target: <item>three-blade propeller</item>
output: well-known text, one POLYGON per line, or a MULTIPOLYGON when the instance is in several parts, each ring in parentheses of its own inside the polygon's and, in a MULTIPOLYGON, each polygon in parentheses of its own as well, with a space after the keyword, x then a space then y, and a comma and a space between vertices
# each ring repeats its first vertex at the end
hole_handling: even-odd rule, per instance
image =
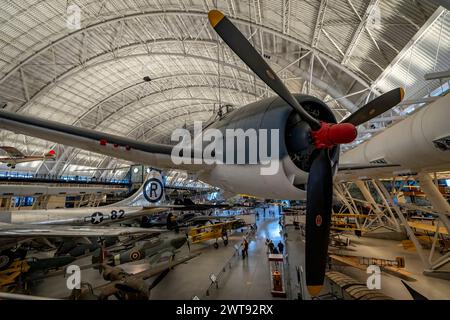
POLYGON ((365 105, 353 113, 348 117, 342 120, 341 123, 350 123, 357 126, 370 120, 376 117, 389 110, 403 100, 404 94, 403 88, 396 88, 376 98, 365 105), (392 104, 395 103, 395 105, 392 104))
POLYGON ((211 24, 214 29, 228 46, 239 56, 248 67, 260 77, 262 81, 263 81, 295 110, 299 113, 304 120, 315 130, 320 128, 320 122, 307 113, 289 91, 284 84, 251 44, 238 29, 234 26, 232 22, 218 10, 211 10, 208 15, 211 24))
POLYGON ((402 88, 395 89, 373 100, 337 124, 330 124, 316 119, 307 112, 290 92, 285 85, 240 31, 235 27, 231 21, 218 10, 211 10, 208 15, 209 20, 213 28, 234 53, 254 72, 279 96, 295 110, 311 129, 311 134, 316 150, 312 155, 313 159, 309 173, 307 186, 306 233, 305 248, 306 284, 311 295, 317 295, 320 291, 323 284, 327 260, 328 243, 331 220, 333 177, 331 163, 329 158, 328 149, 338 144, 353 142, 357 135, 357 131, 355 127, 383 113, 396 105, 402 100, 404 93, 402 88))

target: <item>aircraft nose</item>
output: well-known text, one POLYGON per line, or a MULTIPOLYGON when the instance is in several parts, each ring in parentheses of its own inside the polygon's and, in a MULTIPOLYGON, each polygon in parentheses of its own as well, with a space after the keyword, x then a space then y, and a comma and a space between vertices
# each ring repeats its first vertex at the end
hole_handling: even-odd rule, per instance
POLYGON ((187 237, 179 237, 171 240, 171 245, 175 248, 177 249, 183 246, 187 239, 185 238, 187 237))

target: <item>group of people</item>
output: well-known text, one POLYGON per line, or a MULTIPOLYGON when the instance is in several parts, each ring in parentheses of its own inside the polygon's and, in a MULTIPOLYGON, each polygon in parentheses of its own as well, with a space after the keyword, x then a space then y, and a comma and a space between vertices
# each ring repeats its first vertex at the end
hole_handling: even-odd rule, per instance
POLYGON ((275 246, 271 239, 267 238, 266 240, 266 244, 268 249, 268 253, 275 254, 283 254, 284 250, 284 246, 280 239, 277 245, 278 246, 275 246))
MULTIPOLYGON (((271 239, 266 239, 266 245, 268 249, 268 253, 275 254, 283 254, 284 252, 284 245, 281 240, 278 242, 276 246, 275 245, 272 241, 271 239)), ((244 260, 248 255, 248 248, 249 244, 247 239, 244 235, 241 245, 242 249, 242 256, 244 260)))

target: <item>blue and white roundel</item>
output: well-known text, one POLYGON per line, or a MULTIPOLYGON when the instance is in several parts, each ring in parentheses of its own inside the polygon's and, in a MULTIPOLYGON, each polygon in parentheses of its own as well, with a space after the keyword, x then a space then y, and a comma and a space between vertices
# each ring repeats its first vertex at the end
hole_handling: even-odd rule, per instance
POLYGON ((150 178, 145 182, 143 190, 143 194, 146 200, 152 203, 154 203, 160 201, 163 195, 164 189, 164 188, 163 184, 161 180, 157 178, 150 178))

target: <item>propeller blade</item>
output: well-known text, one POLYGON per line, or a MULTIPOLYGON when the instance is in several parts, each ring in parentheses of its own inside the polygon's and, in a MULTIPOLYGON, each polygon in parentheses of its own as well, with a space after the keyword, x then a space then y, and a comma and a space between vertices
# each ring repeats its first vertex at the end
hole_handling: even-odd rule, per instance
POLYGON ((323 285, 327 261, 329 237, 331 220, 333 179, 331 165, 327 149, 322 149, 315 151, 318 153, 312 163, 308 177, 307 190, 306 223, 305 248, 306 283, 309 293, 313 296, 317 296, 323 285))
POLYGON ((166 269, 156 277, 152 283, 149 288, 149 290, 151 290, 159 284, 166 276, 169 273, 170 269, 169 267, 168 269, 166 269))
POLYGON ((357 126, 370 120, 380 115, 389 110, 401 102, 404 96, 404 92, 403 88, 396 88, 376 98, 365 105, 353 113, 347 118, 342 120, 341 123, 350 123, 357 126))
POLYGON ((302 118, 311 126, 312 130, 318 130, 320 127, 320 122, 306 112, 275 73, 245 37, 227 17, 217 10, 211 10, 208 14, 208 16, 210 23, 214 29, 223 40, 233 51, 251 70, 257 74, 259 78, 263 81, 295 110, 300 114, 302 118))
POLYGON ((410 294, 412 296, 413 300, 428 300, 428 298, 427 298, 414 289, 405 282, 402 279, 401 281, 402 283, 406 288, 410 294))

